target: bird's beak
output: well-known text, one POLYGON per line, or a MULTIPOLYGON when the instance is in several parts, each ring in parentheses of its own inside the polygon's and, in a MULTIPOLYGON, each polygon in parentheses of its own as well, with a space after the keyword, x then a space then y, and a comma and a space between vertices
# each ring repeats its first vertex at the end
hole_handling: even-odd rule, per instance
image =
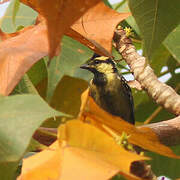
POLYGON ((88 69, 89 70, 90 69, 90 65, 88 64, 84 64, 79 67, 83 69, 88 69))

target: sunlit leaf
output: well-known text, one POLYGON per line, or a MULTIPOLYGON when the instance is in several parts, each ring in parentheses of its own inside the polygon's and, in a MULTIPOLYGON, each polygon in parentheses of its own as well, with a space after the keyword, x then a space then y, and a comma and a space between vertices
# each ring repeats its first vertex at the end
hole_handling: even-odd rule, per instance
MULTIPOLYGON (((79 155, 83 156, 83 161, 84 165, 80 168, 79 166, 77 169, 84 169, 80 176, 89 177, 88 179, 92 179, 87 175, 91 168, 91 173, 95 171, 93 174, 101 174, 105 178, 100 177, 97 179, 109 179, 107 175, 113 173, 111 172, 117 169, 115 168, 119 169, 120 173, 126 174, 128 176, 133 176, 130 172, 130 166, 133 161, 143 160, 147 160, 147 157, 140 156, 134 153, 127 151, 119 145, 118 145, 114 139, 106 134, 95 127, 86 123, 76 120, 72 120, 63 125, 59 126, 59 135, 60 145, 65 140, 70 147, 66 149, 74 149, 74 154, 75 152, 77 157, 79 155), (106 168, 109 166, 112 168, 108 170, 106 168), (101 164, 100 168, 97 167, 101 164), (81 130, 81 133, 78 131, 81 130), (97 171, 98 168, 99 173, 97 171)), ((73 166, 71 164, 71 158, 67 158, 70 160, 66 160, 67 163, 63 170, 67 173, 68 172, 69 166, 73 167, 75 162, 76 161, 72 160, 73 166), (65 167, 67 170, 65 171, 65 167)), ((64 174, 67 177, 64 179, 68 179, 68 174, 64 174)), ((79 172, 76 176, 78 177, 79 172)))
POLYGON ((13 7, 13 13, 12 20, 15 25, 15 22, 16 16, 20 6, 20 0, 14 0, 13 4, 14 2, 13 7))
POLYGON ((88 95, 88 91, 85 91, 83 95, 82 96, 82 100, 81 111, 79 115, 81 120, 87 120, 92 122, 94 121, 99 124, 97 125, 103 127, 103 124, 110 128, 118 134, 121 135, 123 131, 130 135, 129 142, 130 142, 143 148, 160 154, 163 155, 174 158, 180 158, 180 156, 176 156, 171 149, 164 145, 160 143, 159 139, 158 138, 152 130, 148 128, 137 128, 129 123, 128 123, 119 117, 111 115, 103 110, 97 105, 95 103, 92 98, 88 95))
POLYGON ((53 180, 58 179, 84 179, 89 180, 98 178, 99 179, 108 179, 110 178, 119 172, 128 177, 132 180, 137 178, 130 173, 130 166, 133 161, 140 160, 145 160, 149 158, 141 156, 125 150, 116 143, 113 138, 109 136, 95 127, 77 120, 72 120, 63 125, 60 126, 59 131, 59 140, 60 148, 57 143, 57 142, 52 145, 46 150, 36 155, 24 160, 21 177, 20 175, 19 180, 29 180, 33 179, 39 180, 42 178, 45 180, 49 178, 53 180), (43 170, 44 173, 40 172, 43 170), (81 130, 81 133, 78 131, 81 130))
POLYGON ((24 159, 23 164, 21 175, 18 179, 19 180, 46 180, 50 179, 55 180, 60 176, 60 172, 62 157, 62 151, 59 146, 59 145, 57 141, 51 145, 47 150, 42 151, 42 152, 30 157, 26 159, 24 159))
POLYGON ((94 50, 96 53, 108 56, 111 56, 112 44, 112 40, 116 26, 123 20, 130 16, 130 13, 118 13, 115 11, 105 6, 103 2, 99 2, 97 5, 90 9, 77 21, 71 26, 72 29, 81 35, 86 39, 84 41, 83 38, 79 39, 80 37, 77 36, 76 33, 69 32, 68 35, 84 44, 94 50), (86 42, 87 40, 92 44, 88 45, 90 43, 86 42))
POLYGON ((89 9, 97 5, 100 1, 101 0, 90 0, 92 1, 84 0, 70 0, 62 1, 58 0, 52 1, 54 2, 44 0, 42 1, 24 0, 20 1, 31 7, 35 10, 42 16, 45 18, 46 23, 48 31, 48 35, 47 33, 49 44, 49 51, 50 57, 54 57, 53 56, 58 54, 59 50, 59 44, 65 31, 67 31, 70 26, 76 21, 89 9))
POLYGON ((19 81, 24 74, 24 73, 28 71, 33 64, 48 54, 48 42, 46 34, 46 28, 44 24, 41 23, 35 26, 30 26, 24 29, 19 32, 12 34, 8 37, 9 35, 4 34, 1 32, 0 36, 4 37, 8 39, 0 43, 0 58, 1 62, 0 67, 0 80, 1 78, 0 87, 0 93, 6 95, 8 95, 19 81))
POLYGON ((13 16, 13 3, 9 3, 11 4, 9 5, 6 13, 4 17, 2 22, 1 27, 4 32, 11 33, 16 31, 18 27, 19 26, 23 26, 25 27, 34 24, 35 20, 35 19, 37 16, 37 12, 34 11, 34 10, 27 6, 21 3, 20 2, 19 10, 18 10, 16 15, 15 22, 17 24, 13 24, 13 20, 12 22, 13 16))

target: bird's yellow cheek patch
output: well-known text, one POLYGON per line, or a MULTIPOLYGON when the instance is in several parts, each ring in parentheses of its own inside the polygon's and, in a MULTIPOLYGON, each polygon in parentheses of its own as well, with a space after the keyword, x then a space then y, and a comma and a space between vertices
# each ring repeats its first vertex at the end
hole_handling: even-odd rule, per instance
POLYGON ((105 73, 105 74, 110 73, 112 73, 113 72, 112 65, 105 63, 103 63, 97 66, 97 68, 98 72, 105 73))

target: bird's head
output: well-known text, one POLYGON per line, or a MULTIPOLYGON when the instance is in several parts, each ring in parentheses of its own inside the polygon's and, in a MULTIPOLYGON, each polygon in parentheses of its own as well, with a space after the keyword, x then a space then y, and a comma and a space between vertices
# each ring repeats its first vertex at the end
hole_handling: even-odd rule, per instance
POLYGON ((102 56, 100 56, 96 54, 94 54, 94 55, 91 59, 87 61, 87 63, 82 65, 81 67, 82 69, 86 69, 90 71, 95 74, 99 73, 104 74, 114 73, 117 72, 116 66, 114 61, 108 57, 102 56))

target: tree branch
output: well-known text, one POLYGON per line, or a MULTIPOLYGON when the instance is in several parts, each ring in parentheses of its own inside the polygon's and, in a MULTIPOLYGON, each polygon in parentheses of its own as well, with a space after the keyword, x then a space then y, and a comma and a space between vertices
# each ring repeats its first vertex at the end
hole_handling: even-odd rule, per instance
MULTIPOLYGON (((153 130, 153 131, 158 137, 161 143, 168 146, 179 145, 180 145, 180 116, 177 117, 169 120, 168 120, 156 123, 147 124, 147 125, 138 126, 137 128, 146 127, 147 127, 153 130)), ((33 137, 38 141, 43 144, 48 145, 55 141, 56 140, 57 128, 47 128, 41 127, 35 132, 33 137)))
POLYGON ((50 128, 40 127, 40 128, 36 130, 33 136, 33 138, 39 142, 40 143, 48 146, 54 142, 57 138, 57 128, 50 128))
POLYGON ((180 145, 180 116, 177 117, 172 119, 156 123, 152 123, 147 125, 139 126, 140 127, 147 127, 153 130, 154 132, 158 137, 161 143, 168 146, 179 145, 180 145))
POLYGON ((157 103, 161 105, 166 109, 171 112, 177 115, 180 115, 180 96, 169 86, 159 81, 155 74, 154 74, 153 70, 147 62, 145 58, 146 57, 141 56, 137 53, 135 48, 133 44, 132 46, 132 41, 126 36, 126 32, 122 29, 115 30, 114 39, 116 47, 116 48, 120 53, 130 67, 132 72, 133 72, 135 79, 140 83, 142 88, 147 91, 147 92, 156 102, 157 103))

